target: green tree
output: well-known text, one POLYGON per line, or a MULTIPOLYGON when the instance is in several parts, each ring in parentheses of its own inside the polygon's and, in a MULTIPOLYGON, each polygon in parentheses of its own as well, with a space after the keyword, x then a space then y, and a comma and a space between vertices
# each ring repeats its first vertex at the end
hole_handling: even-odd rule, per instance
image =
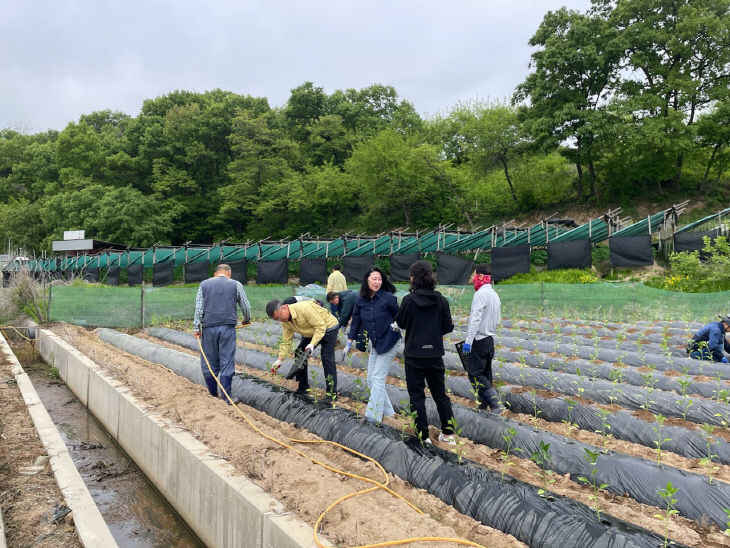
POLYGON ((520 109, 520 117, 529 133, 547 150, 553 150, 560 145, 564 146, 563 153, 575 164, 577 173, 577 194, 580 201, 584 198, 583 167, 587 165, 590 177, 590 195, 598 199, 598 179, 596 167, 597 145, 601 137, 600 130, 607 122, 603 106, 614 93, 617 85, 622 49, 617 40, 617 32, 610 26, 606 17, 598 13, 584 14, 563 8, 546 14, 536 33, 529 41, 530 46, 539 48, 532 54, 531 66, 534 70, 516 90, 512 101, 527 101, 520 109))

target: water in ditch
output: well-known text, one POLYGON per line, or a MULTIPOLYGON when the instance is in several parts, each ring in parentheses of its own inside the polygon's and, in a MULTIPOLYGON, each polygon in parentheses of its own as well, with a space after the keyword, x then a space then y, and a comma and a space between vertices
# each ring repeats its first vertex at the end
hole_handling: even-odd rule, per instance
POLYGON ((46 363, 23 364, 24 369, 31 379, 42 401, 68 448, 72 458, 118 545, 124 548, 136 548, 171 547, 182 548, 203 546, 169 505, 149 483, 145 477, 126 454, 118 447, 103 427, 62 381, 49 376, 49 367, 46 363))

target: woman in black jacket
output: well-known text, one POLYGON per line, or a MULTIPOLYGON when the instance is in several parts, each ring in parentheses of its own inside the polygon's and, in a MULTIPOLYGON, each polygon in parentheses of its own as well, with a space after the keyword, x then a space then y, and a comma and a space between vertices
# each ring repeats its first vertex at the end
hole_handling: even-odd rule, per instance
POLYGON ((450 400, 446 392, 445 375, 443 336, 454 329, 448 302, 439 292, 435 291, 435 281, 430 264, 425 261, 417 261, 410 266, 410 293, 403 298, 396 320, 399 327, 405 330, 405 368, 407 388, 411 404, 416 412, 416 432, 422 441, 430 443, 426 410, 425 383, 427 383, 438 411, 442 431, 439 435, 439 441, 455 444, 452 425, 453 413, 450 400))

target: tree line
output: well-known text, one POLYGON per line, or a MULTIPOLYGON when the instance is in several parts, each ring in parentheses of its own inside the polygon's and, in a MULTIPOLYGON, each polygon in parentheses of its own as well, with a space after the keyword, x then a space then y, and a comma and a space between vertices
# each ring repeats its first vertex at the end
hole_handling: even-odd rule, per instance
POLYGON ((534 47, 529 72, 508 103, 467 102, 454 105, 443 114, 424 119, 392 86, 376 84, 362 89, 337 90, 330 94, 310 81, 293 89, 285 106, 272 108, 267 99, 218 90, 201 93, 177 91, 144 102, 138 116, 105 110, 84 115, 61 130, 27 134, 10 129, 0 130, 0 238, 31 249, 46 249, 68 229, 85 229, 89 237, 140 246, 164 243, 231 241, 292 236, 387 231, 395 227, 426 228, 449 222, 471 229, 525 211, 573 201, 618 202, 641 196, 675 193, 727 196, 730 126, 730 0, 594 0, 586 12, 564 9, 548 12, 529 43, 534 47))

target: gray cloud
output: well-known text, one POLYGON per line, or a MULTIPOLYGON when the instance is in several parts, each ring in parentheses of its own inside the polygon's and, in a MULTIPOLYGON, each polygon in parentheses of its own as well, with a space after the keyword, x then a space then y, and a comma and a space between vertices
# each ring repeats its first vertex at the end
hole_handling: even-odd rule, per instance
POLYGON ((564 6, 585 11, 591 0, 468 0, 453 2, 398 0, 276 0, 193 2, 188 0, 148 2, 91 0, 31 2, 24 0, 5 0, 0 7, 0 127, 20 127, 32 132, 62 128, 82 114, 107 108, 137 115, 144 100, 178 89, 202 91, 217 88, 268 98, 273 106, 285 103, 292 88, 310 80, 330 93, 339 88, 359 88, 374 83, 391 84, 423 114, 445 111, 457 102, 477 99, 505 99, 527 74, 530 49, 527 44, 546 12, 564 6))

